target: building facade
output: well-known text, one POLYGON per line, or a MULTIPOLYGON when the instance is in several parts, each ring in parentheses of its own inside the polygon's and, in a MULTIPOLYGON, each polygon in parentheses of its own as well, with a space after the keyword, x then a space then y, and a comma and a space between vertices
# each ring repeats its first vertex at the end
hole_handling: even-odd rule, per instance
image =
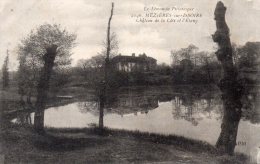
POLYGON ((137 56, 133 53, 132 56, 124 56, 119 54, 119 55, 113 58, 112 57, 111 63, 114 69, 118 71, 125 72, 150 72, 154 70, 156 68, 157 64, 157 60, 151 57, 148 57, 145 53, 137 56))

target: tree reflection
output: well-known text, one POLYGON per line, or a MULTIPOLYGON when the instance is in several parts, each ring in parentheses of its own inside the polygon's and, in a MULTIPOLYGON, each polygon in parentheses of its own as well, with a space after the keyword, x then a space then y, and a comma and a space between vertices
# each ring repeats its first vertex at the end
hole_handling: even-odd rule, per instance
POLYGON ((23 125, 32 125, 31 113, 29 112, 23 112, 19 114, 16 119, 16 123, 23 125))
POLYGON ((98 116, 99 120, 99 127, 102 128, 104 127, 104 120, 105 114, 110 113, 114 113, 118 114, 122 116, 133 113, 133 114, 138 115, 138 113, 143 114, 148 114, 149 111, 154 109, 158 107, 158 96, 148 94, 143 91, 130 89, 129 89, 121 91, 115 90, 112 92, 107 92, 109 96, 105 96, 101 92, 101 91, 97 94, 96 98, 97 97, 95 101, 78 102, 77 105, 80 111, 83 113, 89 112, 96 116, 98 116))
POLYGON ((113 109, 109 112, 119 113, 117 114, 123 115, 133 113, 137 115, 138 112, 140 111, 141 114, 146 114, 150 111, 148 110, 152 110, 158 107, 158 97, 155 95, 148 94, 143 91, 137 90, 128 89, 128 90, 121 92, 116 93, 118 94, 114 94, 114 97, 112 96, 113 99, 107 102, 106 104, 107 108, 113 109))
POLYGON ((256 87, 251 87, 253 88, 247 88, 246 87, 245 92, 241 100, 242 104, 242 119, 245 120, 249 120, 252 124, 260 123, 260 101, 259 94, 256 87))
MULTIPOLYGON (((210 119, 221 120, 223 116, 223 112, 220 94, 219 92, 215 90, 207 92, 203 90, 195 90, 187 91, 183 90, 180 92, 174 92, 165 94, 165 90, 158 91, 153 91, 149 88, 145 89, 135 89, 130 88, 123 90, 114 90, 113 92, 109 93, 109 97, 105 97, 107 101, 104 102, 103 115, 100 115, 100 99, 96 99, 89 101, 85 101, 77 102, 77 108, 83 113, 90 113, 96 117, 99 123, 100 116, 103 116, 103 126, 107 124, 104 121, 106 114, 115 114, 119 115, 123 117, 130 114, 132 116, 147 115, 151 111, 159 107, 160 110, 162 106, 170 107, 172 111, 172 119, 177 120, 184 120, 190 123, 195 126, 198 126, 203 119, 210 119)), ((259 99, 256 93, 252 93, 250 89, 250 92, 243 98, 244 110, 243 115, 243 119, 251 122, 252 123, 259 123, 259 111, 256 109, 259 104, 259 99)), ((17 117, 17 123, 22 124, 31 124, 33 120, 29 118, 31 110, 23 109, 29 113, 19 113, 17 117)), ((8 103, 2 103, 2 106, 8 106, 8 103)), ((24 108, 29 108, 26 104, 24 108)), ((159 111, 164 112, 164 109, 159 111)))
POLYGON ((98 101, 81 101, 83 102, 78 102, 77 105, 79 109, 82 113, 85 113, 90 112, 94 114, 94 115, 98 115, 98 109, 97 111, 98 107, 98 101))
POLYGON ((216 94, 214 91, 206 92, 203 95, 202 92, 196 91, 197 92, 189 91, 185 91, 181 93, 180 93, 173 98, 172 103, 172 110, 173 118, 178 120, 179 119, 183 119, 190 122, 195 126, 197 126, 202 119, 205 118, 211 119, 214 118, 218 120, 222 115, 222 113, 219 109, 220 100, 215 96, 216 94))

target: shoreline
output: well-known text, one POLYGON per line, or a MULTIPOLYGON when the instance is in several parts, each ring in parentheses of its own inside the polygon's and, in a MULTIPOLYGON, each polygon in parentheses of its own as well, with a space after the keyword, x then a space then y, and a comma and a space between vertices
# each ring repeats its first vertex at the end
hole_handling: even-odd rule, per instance
POLYGON ((218 163, 237 163, 241 164, 249 161, 249 157, 241 153, 235 153, 233 156, 223 155, 218 152, 215 147, 205 142, 186 138, 181 136, 171 135, 164 135, 145 132, 121 130, 105 128, 101 131, 98 127, 86 128, 75 128, 71 129, 67 128, 45 128, 45 132, 42 136, 35 133, 32 126, 25 126, 10 124, 8 128, 1 131, 1 141, 3 141, 5 156, 9 162, 36 163, 71 163, 67 161, 75 160, 79 163, 84 163, 88 162, 93 163, 101 163, 106 162, 115 163, 148 162, 166 161, 170 162, 203 163, 213 162, 218 163))

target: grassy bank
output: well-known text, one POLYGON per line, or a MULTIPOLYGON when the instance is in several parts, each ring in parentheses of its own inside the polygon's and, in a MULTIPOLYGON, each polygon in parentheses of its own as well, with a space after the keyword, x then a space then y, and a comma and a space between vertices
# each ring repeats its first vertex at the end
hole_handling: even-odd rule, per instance
POLYGON ((179 136, 175 136, 171 135, 167 136, 156 134, 122 130, 106 129, 101 133, 99 129, 95 128, 73 129, 59 129, 47 128, 45 135, 39 135, 29 126, 23 126, 11 124, 8 127, 1 131, 1 143, 3 148, 2 152, 4 156, 5 163, 133 163, 148 163, 155 162, 178 163, 200 163, 236 163, 243 164, 247 162, 247 158, 243 155, 239 154, 235 154, 234 156, 222 156, 218 154, 214 147, 204 142, 189 139, 179 136))

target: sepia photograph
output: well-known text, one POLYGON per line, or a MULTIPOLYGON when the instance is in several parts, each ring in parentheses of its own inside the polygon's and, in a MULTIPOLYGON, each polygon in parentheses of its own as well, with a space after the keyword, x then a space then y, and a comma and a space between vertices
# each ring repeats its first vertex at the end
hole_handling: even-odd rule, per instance
POLYGON ((97 163, 122 164, 126 163, 163 164, 260 164, 260 0, 97 0, 0 0, 0 159, 0 164, 90 164, 97 163))

